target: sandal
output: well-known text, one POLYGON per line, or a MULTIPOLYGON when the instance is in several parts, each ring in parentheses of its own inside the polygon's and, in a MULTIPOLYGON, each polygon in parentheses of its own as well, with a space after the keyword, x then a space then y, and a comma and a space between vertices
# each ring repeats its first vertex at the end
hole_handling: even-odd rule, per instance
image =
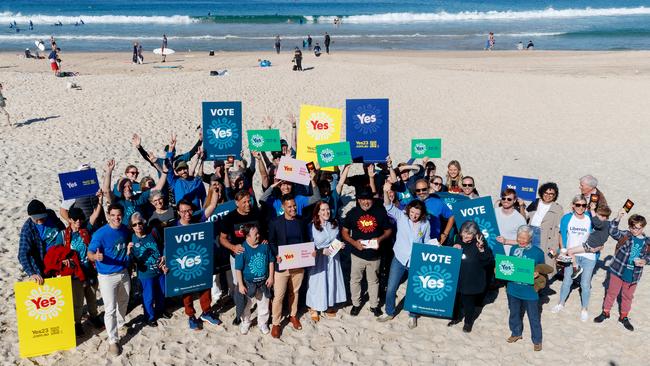
POLYGON ((310 314, 312 321, 317 322, 320 320, 320 317, 317 311, 309 309, 310 313, 310 314))

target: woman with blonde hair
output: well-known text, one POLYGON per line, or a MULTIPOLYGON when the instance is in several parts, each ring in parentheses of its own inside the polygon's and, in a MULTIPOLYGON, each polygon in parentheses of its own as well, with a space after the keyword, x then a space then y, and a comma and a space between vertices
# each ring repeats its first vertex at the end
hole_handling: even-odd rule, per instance
POLYGON ((463 178, 463 176, 460 163, 456 160, 453 160, 448 163, 448 170, 446 176, 446 184, 449 192, 454 193, 461 193, 461 185, 463 178))

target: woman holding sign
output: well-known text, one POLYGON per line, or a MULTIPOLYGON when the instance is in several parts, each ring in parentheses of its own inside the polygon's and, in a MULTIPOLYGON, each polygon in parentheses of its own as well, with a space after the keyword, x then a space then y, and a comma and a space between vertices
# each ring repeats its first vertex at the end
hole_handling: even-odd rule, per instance
MULTIPOLYGON (((386 182, 383 187, 384 193, 384 206, 389 216, 395 220, 397 225, 396 240, 393 249, 395 255, 391 263, 389 274, 385 305, 385 314, 377 319, 380 322, 385 322, 393 319, 396 314, 396 292, 408 272, 410 262, 413 243, 426 243, 430 236, 430 226, 427 217, 427 211, 426 207, 422 201, 418 200, 411 201, 402 212, 393 202, 390 197, 392 183, 386 182)), ((417 325, 417 319, 414 315, 410 315, 408 324, 409 328, 415 328, 417 325)))
MULTIPOLYGON (((526 218, 534 233, 532 241, 533 245, 540 248, 545 254, 551 249, 556 250, 558 247, 560 220, 563 214, 563 207, 556 202, 559 195, 559 189, 556 183, 548 182, 541 185, 538 190, 538 194, 539 198, 534 201, 527 207, 523 204, 523 200, 520 201, 520 213, 526 218)), ((555 260, 545 255, 547 264, 555 269, 555 260)))
POLYGON ((315 266, 309 268, 309 282, 306 299, 306 304, 310 309, 311 319, 317 322, 320 318, 318 312, 324 312, 330 317, 334 317, 337 311, 335 305, 347 301, 342 269, 339 255, 339 251, 344 248, 344 244, 337 239, 339 232, 337 221, 332 217, 329 204, 321 201, 314 207, 310 231, 317 253, 315 266))
POLYGON ((486 245, 486 241, 475 221, 466 221, 461 225, 460 232, 460 240, 453 246, 463 251, 460 269, 454 313, 453 319, 448 324, 449 327, 459 323, 461 319, 460 313, 461 305, 464 313, 464 322, 463 331, 467 333, 471 332, 476 316, 475 308, 476 304, 481 298, 487 285, 487 274, 486 269, 494 265, 494 257, 490 248, 486 245))

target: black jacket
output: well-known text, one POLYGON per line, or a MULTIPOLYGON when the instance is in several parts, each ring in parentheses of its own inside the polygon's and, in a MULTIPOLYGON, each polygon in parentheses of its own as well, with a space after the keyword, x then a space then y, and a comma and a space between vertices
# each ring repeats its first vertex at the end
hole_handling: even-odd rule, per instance
POLYGON ((494 257, 492 252, 486 243, 482 253, 478 250, 476 238, 471 242, 466 244, 461 242, 459 243, 462 247, 463 255, 461 262, 457 292, 468 295, 473 294, 479 294, 483 292, 487 285, 486 267, 489 267, 494 261, 494 257))
MULTIPOLYGON (((284 245, 296 244, 310 241, 310 237, 306 221, 300 216, 296 216, 295 220, 299 224, 300 230, 299 237, 300 235, 300 241, 295 243, 289 243, 287 237, 287 220, 284 215, 275 218, 270 224, 269 229, 269 243, 272 252, 276 257, 278 254, 278 247, 284 245)), ((280 272, 276 263, 276 271, 280 272)))

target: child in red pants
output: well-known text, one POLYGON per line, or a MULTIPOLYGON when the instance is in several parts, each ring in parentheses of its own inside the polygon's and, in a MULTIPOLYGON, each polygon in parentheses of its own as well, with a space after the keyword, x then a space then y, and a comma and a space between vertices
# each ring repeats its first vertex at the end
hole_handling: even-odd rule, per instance
POLYGON ((634 293, 643 271, 643 267, 650 262, 650 238, 646 236, 643 231, 647 223, 645 217, 635 214, 628 219, 629 230, 618 230, 618 224, 627 211, 622 209, 616 218, 610 224, 609 235, 618 242, 615 252, 614 260, 609 267, 610 273, 609 283, 603 305, 603 312, 593 320, 599 324, 610 317, 610 311, 620 292, 622 298, 619 321, 627 329, 633 332, 634 328, 628 318, 634 293))

